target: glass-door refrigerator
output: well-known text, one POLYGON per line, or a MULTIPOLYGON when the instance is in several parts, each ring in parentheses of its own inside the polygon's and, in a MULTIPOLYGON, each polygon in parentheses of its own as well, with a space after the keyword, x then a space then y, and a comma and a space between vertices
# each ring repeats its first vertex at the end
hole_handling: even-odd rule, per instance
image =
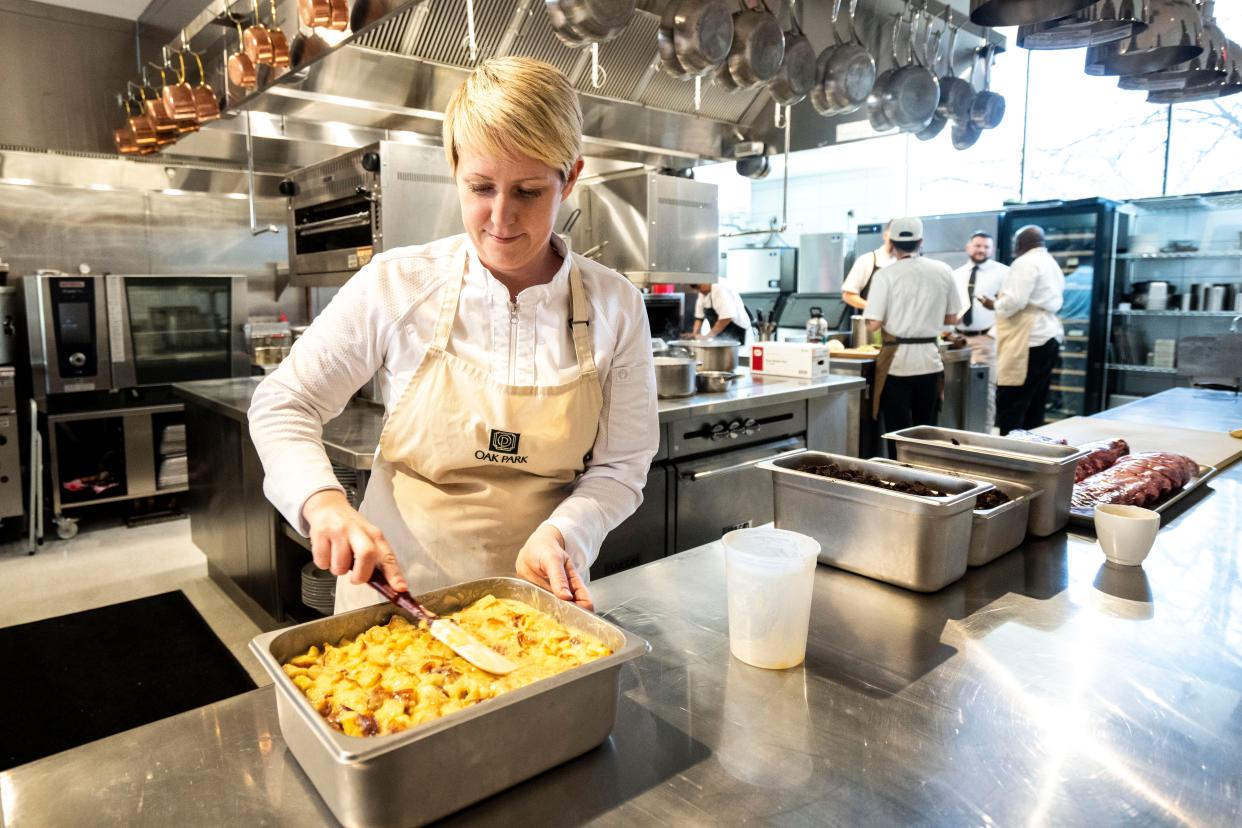
POLYGON ((1046 417, 1048 422, 1096 413, 1103 409, 1106 378, 1110 272, 1114 263, 1115 241, 1124 231, 1125 214, 1118 211, 1118 204, 1107 199, 1093 198, 1083 200, 1034 203, 1009 207, 1002 219, 998 259, 1006 264, 1013 264, 1014 235, 1026 225, 1038 225, 1044 229, 1048 250, 1061 266, 1066 278, 1063 306, 1059 314, 1066 334, 1053 375, 1046 417))

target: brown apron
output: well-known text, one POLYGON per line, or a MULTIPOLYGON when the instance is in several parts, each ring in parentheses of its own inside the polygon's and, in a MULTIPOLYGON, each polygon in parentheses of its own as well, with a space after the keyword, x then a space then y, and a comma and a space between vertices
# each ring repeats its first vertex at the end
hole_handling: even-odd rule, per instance
MULTIPOLYGON (((517 554, 530 535, 568 495, 596 439, 603 402, 602 388, 592 352, 586 295, 578 265, 572 259, 569 277, 572 313, 570 326, 580 373, 574 381, 554 386, 508 386, 495 381, 483 370, 449 352, 448 346, 467 266, 463 250, 459 277, 445 288, 432 343, 383 427, 375 466, 360 512, 386 534, 412 590, 416 593, 465 580, 514 573, 517 554)), ((381 602, 382 598, 368 586, 350 584, 348 575, 338 578, 335 610, 340 612, 381 602)))
POLYGON ((1028 306, 1011 317, 1002 318, 998 315, 995 328, 997 341, 998 386, 1016 387, 1025 384, 1028 371, 1030 342, 1030 335, 1037 317, 1044 309, 1032 306, 1028 306))
MULTIPOLYGON (((882 328, 880 332, 882 340, 881 350, 876 360, 876 366, 875 385, 872 400, 872 411, 873 419, 879 419, 881 397, 898 347, 902 345, 933 344, 938 342, 938 337, 906 338, 897 338, 882 328)), ((941 393, 943 393, 943 374, 941 380, 941 393)))

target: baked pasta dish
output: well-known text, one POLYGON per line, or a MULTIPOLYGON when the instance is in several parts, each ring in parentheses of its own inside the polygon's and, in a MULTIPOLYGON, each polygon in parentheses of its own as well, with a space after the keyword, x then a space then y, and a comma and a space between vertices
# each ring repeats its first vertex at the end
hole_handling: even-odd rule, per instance
POLYGON ((354 638, 310 649, 282 666, 286 674, 333 727, 353 737, 393 734, 610 654, 611 650, 595 638, 569 630, 550 616, 522 602, 487 595, 461 611, 447 616, 487 645, 516 662, 520 667, 506 676, 494 676, 471 665, 430 634, 425 624, 415 625, 397 613, 384 625, 375 625, 354 638))

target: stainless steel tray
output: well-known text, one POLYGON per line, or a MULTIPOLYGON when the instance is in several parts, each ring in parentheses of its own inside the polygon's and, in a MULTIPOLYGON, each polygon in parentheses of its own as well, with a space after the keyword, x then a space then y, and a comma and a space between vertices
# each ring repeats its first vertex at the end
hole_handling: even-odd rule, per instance
MULTIPOLYGON (((1010 497, 1010 501, 992 509, 974 509, 968 560, 968 566, 982 566, 1011 551, 1022 543, 1026 536, 1030 509, 1033 501, 1039 498, 1043 493, 1028 486, 999 478, 990 478, 973 473, 968 479, 991 484, 1010 497)), ((938 471, 933 467, 924 467, 877 458, 876 462, 930 471, 938 471)))
MULTIPOLYGON (((1199 474, 1184 486, 1180 491, 1172 493, 1169 497, 1157 505, 1151 508, 1162 515, 1167 510, 1199 488, 1218 473, 1217 467, 1200 464, 1199 469, 1199 474)), ((1094 508, 1070 506, 1070 522, 1077 526, 1094 529, 1094 508)))
POLYGON ((1028 526, 1029 533, 1041 537, 1053 534, 1068 524, 1070 502, 1077 462, 1090 451, 1068 446, 1039 443, 972 432, 928 426, 917 426, 883 435, 896 443, 898 461, 971 475, 977 474, 1022 484, 1043 492, 1043 496, 1031 504, 1028 526))
POLYGON ((597 616, 516 578, 489 578, 456 585, 422 595, 419 600, 439 613, 453 612, 486 595, 519 600, 551 615, 570 629, 596 636, 613 650, 613 654, 397 734, 365 738, 348 736, 332 728, 286 675, 280 665, 311 647, 357 634, 401 611, 386 603, 260 635, 249 646, 274 681, 280 728, 288 747, 337 819, 347 826, 424 824, 453 812, 594 748, 606 739, 615 722, 620 666, 650 651, 649 643, 597 616))
POLYGON ((825 453, 807 451, 757 465, 773 472, 775 526, 812 536, 822 545, 818 561, 922 593, 935 591, 960 578, 966 571, 972 524, 972 512, 977 495, 991 489, 991 485, 942 474, 825 453), (945 497, 917 496, 820 476, 801 469, 830 461, 849 469, 863 470, 891 480, 918 481, 948 493, 945 497))

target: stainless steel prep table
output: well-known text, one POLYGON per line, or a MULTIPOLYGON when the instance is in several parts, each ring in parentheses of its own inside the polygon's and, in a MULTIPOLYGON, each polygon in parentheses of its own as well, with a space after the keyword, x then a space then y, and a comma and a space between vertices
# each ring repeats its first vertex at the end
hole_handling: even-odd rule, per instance
MULTIPOLYGON (((1242 513, 1242 464, 1227 470, 1163 529, 1143 569, 1108 568, 1092 539, 1063 534, 1029 542, 932 596, 914 594, 827 567, 818 567, 808 659, 803 667, 777 673, 750 668, 729 657, 721 551, 715 543, 610 578, 595 585, 596 602, 609 618, 652 641, 653 652, 624 671, 618 722, 607 745, 453 817, 456 824, 705 824, 751 820, 796 824, 1050 824, 1237 825, 1242 818, 1238 781, 1242 776, 1242 552, 1237 541, 1237 516, 1242 513)), ((5 825, 92 824, 330 824, 330 817, 284 745, 276 723, 273 690, 264 688, 0 774, 5 825)))

